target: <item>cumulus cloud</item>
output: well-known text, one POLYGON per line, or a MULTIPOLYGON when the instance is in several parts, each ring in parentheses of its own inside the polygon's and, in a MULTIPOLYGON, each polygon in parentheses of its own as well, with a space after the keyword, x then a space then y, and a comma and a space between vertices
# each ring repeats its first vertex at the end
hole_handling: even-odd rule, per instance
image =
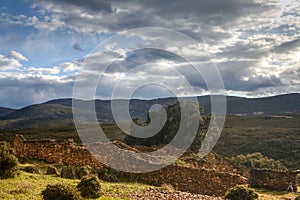
POLYGON ((15 69, 22 66, 21 61, 28 61, 28 59, 20 53, 15 51, 12 51, 7 54, 9 55, 3 56, 5 55, 0 55, 0 70, 10 70, 15 69))

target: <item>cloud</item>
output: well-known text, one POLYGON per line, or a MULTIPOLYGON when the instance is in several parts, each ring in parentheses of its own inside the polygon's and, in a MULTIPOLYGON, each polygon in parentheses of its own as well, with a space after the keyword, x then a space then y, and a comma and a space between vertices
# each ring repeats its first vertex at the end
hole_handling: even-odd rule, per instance
POLYGON ((44 0, 46 1, 53 2, 56 4, 61 4, 77 6, 81 8, 82 8, 93 11, 98 12, 105 12, 110 13, 112 12, 112 8, 110 3, 109 2, 94 0, 84 0, 86 1, 78 0, 44 0))
POLYGON ((21 61, 28 61, 28 59, 20 53, 15 51, 11 51, 8 55, 7 57, 15 59, 21 61))
POLYGON ((19 62, 22 61, 28 61, 28 59, 20 53, 15 51, 10 51, 7 56, 1 55, 0 56, 0 70, 11 70, 16 69, 22 66, 23 65, 19 62))
POLYGON ((59 29, 59 28, 63 28, 65 25, 65 23, 57 18, 46 15, 42 16, 40 15, 39 17, 35 15, 31 16, 27 16, 22 14, 20 15, 15 16, 10 14, 4 13, 2 13, 1 16, 0 22, 5 22, 11 25, 18 25, 26 27, 33 27, 41 31, 55 31, 59 29))
POLYGON ((18 108, 34 103, 40 103, 46 101, 50 99, 55 99, 59 97, 70 97, 72 94, 73 81, 75 80, 70 77, 58 77, 60 76, 38 73, 30 73, 25 71, 21 72, 0 72, 0 78, 1 92, 0 105, 7 107, 18 108))
POLYGON ((259 14, 274 8, 274 4, 268 5, 253 1, 233 0, 229 0, 225 2, 221 0, 206 1, 206 0, 195 1, 191 0, 186 1, 174 0, 176 1, 168 0, 162 2, 157 0, 153 1, 120 1, 116 0, 107 2, 94 0, 84 1, 71 1, 65 0, 61 1, 55 0, 49 0, 45 1, 35 1, 35 5, 43 7, 48 12, 52 13, 51 17, 66 23, 66 26, 79 32, 99 32, 106 31, 111 32, 146 26, 161 26, 175 29, 183 31, 192 35, 195 31, 205 31, 210 32, 213 26, 230 26, 231 23, 245 16, 259 14), (68 15, 65 14, 65 10, 69 10, 68 15))
POLYGON ((34 17, 28 17, 25 23, 23 24, 26 26, 32 26, 39 30, 44 31, 54 31, 64 26, 65 24, 64 22, 59 20, 55 18, 52 18, 48 16, 46 16, 42 19, 40 19, 36 16, 32 16, 34 17))
MULTIPOLYGON (((9 14, 5 9, 1 15, 0 23, 5 25, 30 28, 36 30, 25 38, 23 47, 18 51, 25 52, 31 62, 33 56, 41 57, 45 53, 53 63, 46 66, 23 66, 21 62, 29 60, 20 53, 13 51, 6 55, 0 55, 0 69, 7 72, 2 77, 1 81, 6 78, 11 85, 15 84, 24 90, 21 94, 27 92, 35 97, 32 101, 36 102, 46 97, 42 89, 50 94, 49 98, 70 95, 72 82, 81 69, 86 74, 81 81, 90 80, 96 77, 99 70, 99 66, 112 63, 103 76, 102 87, 96 93, 102 98, 109 97, 114 86, 118 80, 123 80, 124 89, 133 87, 143 81, 158 80, 162 77, 173 86, 177 85, 182 95, 189 95, 184 92, 186 88, 179 84, 177 75, 165 71, 175 69, 186 77, 193 88, 201 94, 205 92, 205 82, 181 59, 174 54, 187 55, 202 66, 211 59, 219 69, 229 93, 250 96, 258 96, 296 91, 300 92, 300 67, 299 63, 300 49, 300 23, 299 4, 296 0, 282 1, 269 0, 265 1, 253 0, 215 0, 183 1, 179 0, 153 1, 121 1, 117 0, 107 1, 89 0, 85 1, 75 0, 46 0, 42 1, 33 1, 32 8, 40 12, 36 13, 17 15, 9 14), (198 46, 186 45, 184 41, 178 41, 170 35, 168 41, 157 35, 155 31, 146 33, 143 38, 126 35, 122 37, 134 37, 132 44, 139 48, 139 43, 155 42, 172 54, 161 50, 148 49, 137 51, 124 55, 125 51, 114 44, 107 45, 105 51, 102 55, 103 60, 97 60, 95 55, 74 58, 78 55, 82 56, 82 48, 91 49, 108 36, 133 28, 147 27, 154 26, 169 28, 184 33, 198 42, 198 46), (152 63, 159 67, 152 66, 142 71, 137 71, 125 74, 137 66, 152 63), (66 59, 60 59, 68 51, 74 53, 66 59), (97 38, 90 40, 87 46, 87 38, 97 38), (87 65, 81 65, 84 58, 87 65), (20 85, 25 82, 27 89, 20 85), (13 72, 6 71, 17 69, 13 72), (39 95, 44 97, 39 99, 39 95)), ((157 87, 148 87, 138 93, 142 97, 164 95, 166 91, 157 87)), ((94 87, 87 83, 85 88, 94 87)))
POLYGON ((280 44, 276 46, 274 46, 272 52, 277 53, 287 53, 296 49, 300 49, 300 38, 296 38, 296 39, 289 41, 283 42, 280 44))

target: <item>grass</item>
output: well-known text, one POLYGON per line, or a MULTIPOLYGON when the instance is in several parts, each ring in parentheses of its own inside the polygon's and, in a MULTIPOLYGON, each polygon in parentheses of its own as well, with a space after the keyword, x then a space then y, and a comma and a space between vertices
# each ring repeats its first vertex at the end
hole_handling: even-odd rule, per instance
MULTIPOLYGON (((292 199, 292 200, 296 197, 296 193, 294 194, 293 195, 290 191, 289 193, 285 192, 281 192, 273 191, 262 189, 255 189, 255 192, 258 193, 259 197, 259 200, 278 200, 283 199, 281 200, 288 199, 292 199)), ((298 192, 299 190, 300 188, 298 188, 298 192)))
MULTIPOLYGON (((0 180, 0 199, 7 200, 15 199, 18 200, 42 200, 41 191, 46 188, 46 185, 51 184, 62 183, 70 185, 75 186, 79 183, 79 180, 64 179, 53 175, 42 175, 32 174, 20 171, 20 175, 14 178, 4 180, 0 180)), ((101 181, 102 192, 105 194, 97 200, 112 200, 127 199, 131 199, 131 193, 136 191, 143 190, 150 187, 155 188, 151 186, 138 183, 112 183, 101 181)), ((254 189, 259 195, 259 200, 268 200, 289 199, 294 199, 295 197, 292 193, 280 192, 271 191, 262 189, 254 189)))
MULTIPOLYGON (((64 183, 69 185, 76 186, 79 182, 79 180, 64 179, 53 175, 45 175, 31 174, 26 172, 20 171, 20 175, 14 178, 4 180, 0 180, 0 199, 7 200, 15 199, 26 200, 42 200, 41 192, 45 189, 48 184, 64 183)), ((143 190, 152 186, 145 185, 136 183, 110 183, 101 181, 102 193, 103 191, 104 195, 97 199, 102 200, 110 200, 125 199, 129 199, 132 192, 139 190, 143 190)))
POLYGON ((231 157, 240 154, 247 154, 256 152, 260 152, 267 157, 279 160, 291 169, 299 169, 300 163, 300 151, 299 147, 300 137, 300 115, 292 115, 292 119, 282 118, 273 118, 261 116, 255 117, 249 117, 227 116, 224 128, 220 138, 213 150, 224 156, 231 157))

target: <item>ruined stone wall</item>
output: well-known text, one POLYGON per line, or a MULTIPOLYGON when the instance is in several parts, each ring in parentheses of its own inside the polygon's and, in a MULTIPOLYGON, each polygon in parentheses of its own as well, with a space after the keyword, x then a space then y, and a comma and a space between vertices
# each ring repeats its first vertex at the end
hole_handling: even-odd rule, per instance
POLYGON ((229 159, 223 157, 216 154, 216 153, 211 152, 203 158, 199 160, 187 157, 182 159, 188 164, 190 168, 198 168, 198 169, 202 168, 214 170, 220 172, 224 172, 239 173, 239 170, 231 163, 229 159))
MULTIPOLYGON (((118 176, 122 177, 127 176, 134 180, 153 185, 159 186, 164 183, 172 185, 177 190, 200 194, 204 194, 218 196, 222 196, 230 188, 238 184, 246 184, 247 180, 241 176, 233 173, 221 172, 216 171, 216 169, 190 168, 181 166, 171 165, 157 171, 139 174, 131 174, 123 172, 116 172, 118 176)), ((77 145, 71 142, 67 142, 59 144, 54 140, 32 140, 28 141, 20 135, 16 135, 11 144, 17 157, 22 158, 37 159, 59 164, 75 166, 81 166, 88 165, 92 167, 103 167, 105 166, 95 159, 84 146, 77 145)), ((110 161, 114 161, 114 159, 120 160, 124 160, 124 165, 130 164, 127 157, 121 153, 116 156, 111 156, 113 149, 107 148, 105 144, 96 143, 88 148, 93 151, 102 152, 101 156, 106 157, 101 159, 110 161)), ((116 143, 115 145, 124 147, 125 144, 116 143)), ((130 147, 125 146, 125 149, 130 147)))
POLYGON ((170 165, 157 171, 146 173, 140 174, 136 174, 120 173, 124 176, 128 176, 132 179, 148 184, 159 186, 163 184, 169 184, 173 186, 177 190, 189 192, 197 194, 202 194, 214 196, 223 196, 227 190, 239 184, 247 184, 247 180, 241 176, 236 174, 227 173, 204 169, 193 169, 181 166, 170 165))
POLYGON ((297 190, 297 173, 295 172, 285 172, 262 169, 252 169, 250 173, 250 177, 249 182, 253 188, 254 187, 265 188, 278 191, 287 191, 287 190, 290 184, 293 188, 295 193, 297 190))
POLYGON ((27 141, 24 137, 20 135, 16 135, 13 139, 11 145, 15 153, 18 158, 35 159, 46 161, 52 163, 75 166, 83 166, 88 165, 92 167, 103 167, 104 165, 94 158, 87 149, 83 146, 77 145, 72 142, 67 142, 59 144, 54 140, 33 140, 27 141))

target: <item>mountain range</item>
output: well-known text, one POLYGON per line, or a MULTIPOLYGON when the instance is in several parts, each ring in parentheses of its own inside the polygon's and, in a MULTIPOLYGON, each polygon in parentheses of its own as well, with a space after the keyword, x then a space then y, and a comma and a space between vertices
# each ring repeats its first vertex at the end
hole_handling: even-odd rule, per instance
MULTIPOLYGON (((291 94, 287 94, 270 97, 260 98, 249 98, 229 96, 226 97, 227 101, 227 114, 232 115, 242 115, 247 116, 255 114, 271 115, 278 114, 295 114, 300 113, 300 93, 293 93, 291 94)), ((25 122, 49 119, 73 119, 72 108, 72 101, 71 97, 66 99, 56 99, 44 103, 31 105, 17 110, 8 108, 0 107, 0 128, 13 123, 26 124, 25 122)), ((151 106, 155 104, 168 105, 175 103, 178 99, 169 97, 171 98, 166 98, 147 100, 132 99, 129 103, 129 110, 132 117, 141 117, 142 119, 146 119, 147 113, 151 106)), ((99 121, 112 122, 113 120, 111 108, 111 100, 95 100, 95 108, 97 115, 99 121)), ((199 103, 204 109, 204 114, 207 114, 211 112, 211 105, 210 96, 197 96, 199 103)), ((78 104, 93 103, 93 101, 76 100, 78 104)), ((76 108, 78 109, 82 109, 82 112, 87 112, 82 108, 76 108)), ((112 101, 125 101, 120 99, 112 101)), ((182 99, 188 100, 189 96, 182 99)))

